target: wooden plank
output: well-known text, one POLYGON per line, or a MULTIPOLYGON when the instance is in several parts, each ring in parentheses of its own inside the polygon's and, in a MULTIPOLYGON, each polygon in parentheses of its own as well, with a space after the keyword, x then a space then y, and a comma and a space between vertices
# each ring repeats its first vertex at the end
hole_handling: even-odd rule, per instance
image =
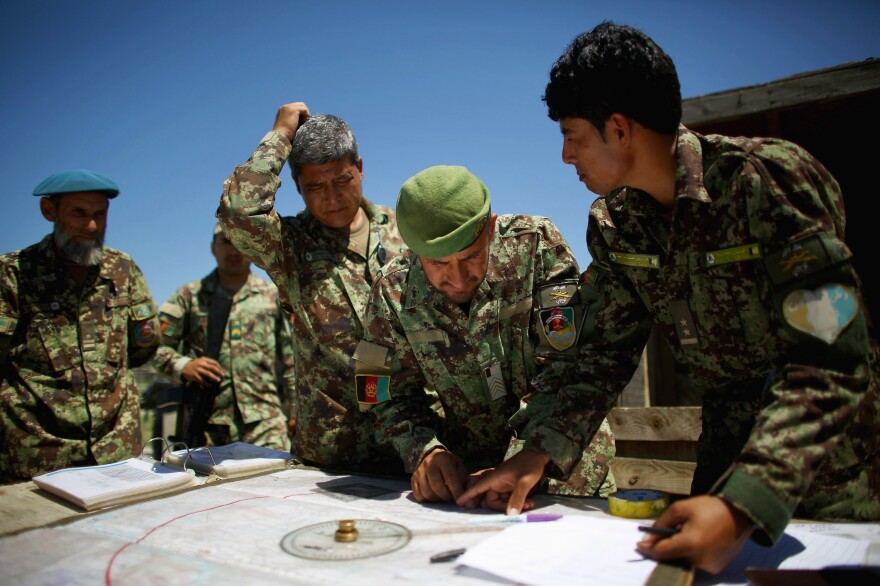
POLYGON ((771 110, 776 110, 808 103, 816 103, 880 89, 880 59, 866 59, 866 60, 792 76, 768 83, 689 98, 683 101, 683 123, 690 128, 710 121, 716 122, 771 110))
POLYGON ((659 562, 645 583, 645 586, 692 586, 695 574, 694 570, 685 565, 681 565, 669 562, 659 562))
POLYGON ((618 489, 650 489, 659 490, 672 494, 686 495, 690 494, 691 484, 696 463, 668 460, 646 459, 638 459, 622 457, 615 457, 611 464, 611 469, 614 475, 618 489))
POLYGON ((702 428, 701 417, 701 407, 614 407, 607 418, 616 439, 638 441, 691 441, 696 442, 699 437, 702 428))

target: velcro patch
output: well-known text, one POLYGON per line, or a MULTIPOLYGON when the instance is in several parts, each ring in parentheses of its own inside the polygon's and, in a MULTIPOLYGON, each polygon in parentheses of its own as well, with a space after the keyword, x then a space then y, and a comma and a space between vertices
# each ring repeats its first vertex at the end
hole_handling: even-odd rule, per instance
POLYGON ((17 324, 17 320, 13 318, 5 316, 0 316, 0 334, 12 334, 15 329, 17 324))
POLYGON ((136 305, 131 308, 131 313, 135 320, 146 320, 156 315, 157 311, 155 304, 151 302, 145 302, 136 305))
POLYGON ((577 292, 577 283, 572 282, 570 283, 559 283, 542 288, 539 293, 540 299, 540 308, 557 307, 570 304, 571 299, 577 292))
POLYGON ((171 317, 178 319, 181 319, 185 314, 184 308, 176 304, 168 302, 165 302, 160 306, 158 310, 160 314, 166 314, 171 317))
POLYGON ((824 245, 820 234, 816 234, 793 243, 778 251, 767 255, 765 262, 768 274, 774 283, 779 284, 810 274, 831 265, 828 253, 824 245))
POLYGON ((385 367, 387 357, 388 353, 388 349, 372 342, 361 340, 356 347, 353 357, 358 363, 362 363, 373 366, 385 367))
POLYGON ((362 374, 355 375, 357 401, 360 405, 370 407, 391 400, 390 387, 390 376, 384 375, 362 374))
POLYGON ((843 284, 827 284, 815 290, 795 290, 787 295, 782 304, 783 315, 786 322, 795 329, 820 339, 831 345, 853 320, 858 312, 858 299, 852 289, 843 284))
POLYGON ((577 338, 577 329, 575 323, 575 313, 573 307, 555 307, 541 310, 539 316, 542 328, 542 332, 549 345, 558 351, 562 351, 567 349, 573 345, 577 338))

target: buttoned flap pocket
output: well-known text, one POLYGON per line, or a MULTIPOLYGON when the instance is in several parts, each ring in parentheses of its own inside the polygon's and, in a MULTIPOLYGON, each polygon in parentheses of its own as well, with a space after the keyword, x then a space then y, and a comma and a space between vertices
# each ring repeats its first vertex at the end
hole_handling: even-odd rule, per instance
POLYGON ((38 313, 32 316, 29 333, 37 335, 28 335, 28 353, 35 364, 33 370, 42 371, 41 365, 48 365, 54 373, 61 372, 70 369, 72 365, 69 352, 75 347, 77 341, 75 335, 71 329, 72 339, 65 343, 65 339, 59 334, 59 327, 64 328, 67 321, 65 316, 41 313, 41 308, 47 310, 57 308, 57 304, 47 304, 43 306, 32 306, 38 313), (73 348, 68 348, 69 344, 73 344, 73 348))
POLYGON ((529 297, 504 307, 499 312, 499 320, 509 320, 522 326, 527 326, 529 317, 533 304, 533 298, 529 297))
POLYGON ((693 253, 689 259, 690 277, 692 292, 690 303, 700 339, 700 348, 710 346, 726 353, 735 361, 734 355, 739 355, 746 362, 763 361, 766 357, 770 339, 770 327, 768 305, 764 302, 770 297, 760 257, 706 265, 706 253, 693 253))
POLYGON ((331 279, 339 263, 342 262, 343 255, 329 250, 318 249, 303 252, 300 256, 299 268, 300 276, 300 281, 304 287, 314 286, 326 280, 331 279))

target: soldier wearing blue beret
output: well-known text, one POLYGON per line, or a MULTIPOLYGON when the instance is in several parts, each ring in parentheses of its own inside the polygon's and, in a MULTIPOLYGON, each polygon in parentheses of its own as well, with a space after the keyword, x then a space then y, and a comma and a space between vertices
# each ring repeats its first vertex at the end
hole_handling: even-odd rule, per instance
MULTIPOLYGON (((656 43, 635 28, 606 22, 575 39, 553 66, 544 97, 551 119, 558 122, 563 136, 562 156, 589 190, 599 195, 590 208, 587 242, 592 261, 581 282, 581 297, 590 302, 580 346, 580 383, 563 391, 582 398, 582 408, 595 430, 632 374, 635 356, 642 350, 653 327, 662 334, 701 395, 703 420, 691 497, 676 502, 655 521, 658 526, 680 528, 673 537, 646 536, 636 548, 656 560, 679 558, 710 572, 721 571, 750 538, 765 545, 778 542, 792 516, 829 521, 877 521, 880 517, 880 404, 877 344, 873 338, 859 280, 844 240, 845 213, 840 186, 824 166, 801 147, 785 140, 697 134, 680 124, 682 111, 679 81, 672 60, 656 43)), ((529 475, 542 470, 546 462, 528 452, 485 477, 459 500, 462 505, 488 491, 512 494, 509 500, 493 499, 494 507, 519 509, 529 489, 529 475)))
POLYGON ((43 216, 54 225, 53 232, 32 246, 0 256, 0 483, 29 480, 32 476, 65 467, 113 463, 141 453, 139 395, 131 368, 146 363, 155 352, 159 342, 156 307, 141 271, 128 255, 103 245, 110 199, 119 196, 119 185, 104 175, 83 169, 74 169, 51 175, 34 188, 43 216))

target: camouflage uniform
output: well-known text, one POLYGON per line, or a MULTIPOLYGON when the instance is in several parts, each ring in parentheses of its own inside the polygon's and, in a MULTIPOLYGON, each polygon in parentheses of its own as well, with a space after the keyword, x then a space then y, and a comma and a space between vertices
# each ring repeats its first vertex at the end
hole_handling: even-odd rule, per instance
MULTIPOLYGON (((294 389, 293 350, 288 315, 280 308, 276 286, 250 272, 247 281, 234 295, 218 359, 225 372, 208 423, 212 426, 223 426, 229 429, 207 429, 212 444, 220 445, 234 441, 243 441, 284 451, 290 451, 287 417, 282 405, 285 389, 294 389), (284 387, 279 389, 279 380, 283 374, 284 387)), ((153 360, 156 369, 179 382, 183 368, 193 357, 204 356, 207 344, 207 332, 211 299, 221 287, 215 270, 204 279, 186 284, 159 308, 161 344, 153 360)))
POLYGON ((0 256, 0 441, 0 478, 4 482, 27 480, 34 475, 65 467, 111 463, 141 454, 139 395, 131 368, 148 362, 159 344, 155 305, 141 271, 128 255, 106 247, 100 266, 90 268, 88 283, 81 289, 68 274, 50 235, 31 247, 0 256))
MULTIPOLYGON (((567 423, 547 420, 560 381, 556 378, 573 359, 581 307, 577 302, 578 265, 558 229, 547 218, 515 215, 499 216, 489 251, 488 272, 471 301, 468 314, 428 283, 418 256, 412 253, 388 263, 373 291, 367 314, 367 333, 355 356, 359 400, 377 415, 377 438, 396 447, 409 473, 415 470, 425 454, 440 445, 460 457, 469 472, 495 466, 523 445, 538 449, 556 460, 552 442, 536 441, 536 431, 546 429, 567 434, 567 423), (442 407, 443 418, 437 417, 424 398, 424 387, 436 393, 442 407), (364 394, 371 382, 387 393, 385 400, 364 394), (508 454, 508 444, 512 436, 523 438, 508 454)), ((565 471, 575 470, 566 483, 552 482, 551 492, 589 496, 614 492, 614 481, 608 465, 616 449, 608 424, 604 422, 580 462, 565 463, 565 471)))
POLYGON ((746 513, 755 524, 757 541, 778 541, 792 515, 829 520, 877 520, 880 516, 880 401, 876 373, 876 352, 860 297, 860 283, 850 263, 851 251, 845 246, 843 199, 836 181, 821 164, 798 146, 781 140, 702 136, 680 126, 677 144, 676 199, 671 217, 649 194, 624 187, 594 201, 586 239, 594 262, 584 275, 581 296, 590 303, 582 342, 581 383, 566 390, 597 425, 632 374, 632 368, 654 323, 668 340, 678 363, 686 366, 703 400, 703 432, 698 445, 698 464, 692 492, 719 494, 746 513))
POLYGON ((266 271, 278 287, 282 305, 292 316, 295 351, 296 390, 294 396, 297 425, 293 451, 303 461, 323 466, 370 472, 401 472, 400 460, 390 448, 378 446, 373 437, 373 420, 359 410, 351 389, 350 358, 363 334, 362 316, 368 300, 370 285, 384 262, 403 251, 393 210, 364 201, 362 205, 369 219, 370 239, 367 258, 349 249, 348 232, 325 227, 305 210, 293 217, 280 217, 274 209, 275 194, 281 183, 279 174, 290 152, 291 144, 281 132, 269 132, 246 164, 237 167, 226 183, 217 214, 226 235, 243 255, 266 271))

